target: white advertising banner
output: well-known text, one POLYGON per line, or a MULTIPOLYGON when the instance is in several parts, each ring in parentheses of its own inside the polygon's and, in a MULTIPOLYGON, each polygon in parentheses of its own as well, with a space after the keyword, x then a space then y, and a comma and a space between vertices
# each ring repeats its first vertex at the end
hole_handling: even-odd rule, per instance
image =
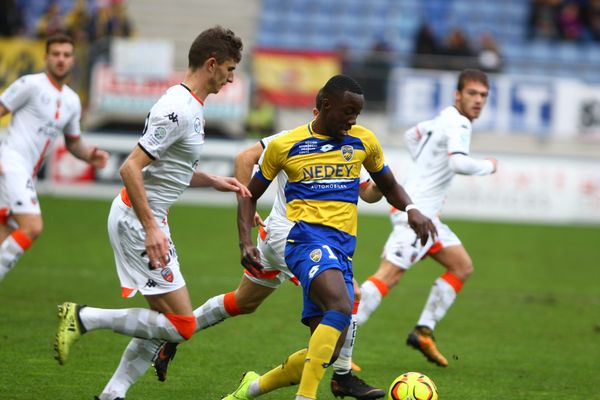
MULTIPOLYGON (((98 114, 111 117, 118 120, 132 121, 143 121, 150 109, 169 87, 179 84, 185 75, 185 71, 177 71, 171 72, 164 78, 135 77, 120 74, 111 66, 107 64, 97 64, 93 71, 89 113, 99 118, 98 114)), ((250 94, 250 82, 244 72, 236 73, 233 83, 225 85, 217 94, 211 95, 205 105, 205 119, 212 121, 242 121, 246 116, 248 111, 250 94)))
MULTIPOLYGON (((595 224, 600 223, 600 159, 585 159, 493 154, 499 161, 499 168, 496 174, 485 176, 468 176, 456 175, 451 185, 442 213, 444 217, 481 220, 517 221, 530 222, 595 224)), ((411 160, 405 150, 396 148, 385 148, 386 160, 397 178, 401 183, 411 166, 411 160)), ((383 202, 375 204, 360 204, 365 211, 386 211, 390 208, 383 202)), ((473 156, 482 158, 489 155, 473 154, 473 156)))
MULTIPOLYGON (((593 87, 575 79, 490 74, 490 94, 488 103, 477 122, 478 130, 505 134, 527 134, 541 137, 564 138, 572 138, 577 136, 596 139, 600 137, 600 86, 593 87)), ((393 71, 390 83, 390 116, 393 126, 404 128, 434 117, 443 108, 453 103, 453 99, 459 72, 416 70, 399 68, 393 71)))
MULTIPOLYGON (((600 224, 600 159, 585 159, 493 154, 499 161, 499 169, 496 174, 487 176, 455 176, 443 212, 443 216, 464 219, 556 223, 600 224)), ((85 170, 73 178, 68 171, 73 170, 73 164, 78 162, 58 146, 56 150, 62 156, 50 158, 56 163, 48 167, 51 172, 38 186, 41 191, 59 194, 114 198, 121 184, 118 169, 137 141, 138 137, 111 135, 88 135, 86 139, 111 152, 111 160, 107 168, 96 172, 92 177, 94 183, 89 183, 85 170)), ((199 169, 208 172, 223 175, 232 175, 234 158, 238 152, 254 142, 213 140, 209 138, 206 143, 199 169)), ((235 205, 235 196, 206 189, 188 189, 182 200, 187 202, 220 205, 235 205)), ((387 163, 401 183, 412 164, 406 150, 401 148, 384 148, 387 163)), ((386 214, 391 207, 384 201, 374 204, 359 203, 360 210, 386 214)), ((272 204, 274 193, 271 188, 259 202, 266 207, 272 204)), ((487 156, 473 154, 474 158, 487 156)))

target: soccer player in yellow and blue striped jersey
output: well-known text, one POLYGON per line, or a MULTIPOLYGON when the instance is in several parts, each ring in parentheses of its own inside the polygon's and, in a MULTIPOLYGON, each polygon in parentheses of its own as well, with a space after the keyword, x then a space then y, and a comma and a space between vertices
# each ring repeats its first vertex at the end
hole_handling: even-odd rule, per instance
POLYGON ((360 167, 364 166, 388 201, 395 207, 408 212, 410 224, 424 244, 429 235, 436 236, 435 228, 429 219, 421 214, 385 164, 382 149, 373 132, 355 123, 363 107, 364 97, 360 85, 347 75, 335 75, 322 88, 323 97, 318 116, 315 120, 273 140, 267 148, 259 165, 259 170, 248 186, 252 194, 252 199, 239 199, 238 212, 238 226, 243 265, 251 273, 261 268, 259 254, 250 237, 256 202, 279 172, 283 170, 289 176, 285 191, 287 218, 296 223, 289 233, 285 253, 286 264, 302 284, 304 299, 302 322, 310 327, 312 333, 308 347, 293 354, 280 366, 259 377, 256 373, 247 373, 236 391, 224 399, 250 399, 283 386, 299 383, 296 399, 316 399, 317 387, 326 369, 335 359, 351 317, 353 293, 351 260, 355 249, 357 226, 357 208, 360 167))

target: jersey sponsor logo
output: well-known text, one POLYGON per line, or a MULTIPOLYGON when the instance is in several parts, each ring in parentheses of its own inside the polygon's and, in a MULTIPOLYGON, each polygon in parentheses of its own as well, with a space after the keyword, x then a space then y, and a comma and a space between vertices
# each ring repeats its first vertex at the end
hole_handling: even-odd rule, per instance
POLYGON ((321 249, 315 249, 313 250, 312 250, 309 257, 314 262, 318 262, 320 261, 322 256, 322 252, 321 249))
POLYGON ((320 267, 320 265, 314 265, 310 270, 308 275, 309 279, 311 279, 315 276, 318 271, 320 267))
POLYGON ((168 267, 166 267, 161 270, 161 274, 164 279, 169 282, 173 282, 174 278, 174 276, 172 270, 168 267))
POLYGON ((307 167, 303 168, 303 180, 312 179, 342 178, 347 178, 351 176, 351 173, 353 169, 353 165, 338 165, 319 165, 307 167))
POLYGON ((178 126, 178 115, 173 112, 166 115, 164 116, 167 118, 172 122, 176 123, 178 126))
POLYGON ((342 157, 343 155, 344 160, 348 161, 352 160, 354 154, 354 150, 352 146, 350 145, 345 145, 341 147, 342 157))
POLYGON ((313 152, 317 147, 318 142, 314 140, 308 140, 299 145, 299 155, 309 154, 313 152))
POLYGON ((201 132, 202 124, 199 117, 196 117, 194 121, 193 126, 195 132, 200 134, 201 132))
POLYGON ((50 95, 47 93, 43 92, 41 95, 40 99, 42 103, 46 105, 50 103, 51 101, 50 95))
POLYGON ((150 280, 149 278, 147 282, 146 281, 145 287, 150 287, 148 288, 156 287, 157 285, 157 284, 154 280, 150 278, 150 280))
POLYGON ((331 144, 328 144, 321 146, 320 151, 323 152, 328 152, 330 151, 335 147, 331 144))

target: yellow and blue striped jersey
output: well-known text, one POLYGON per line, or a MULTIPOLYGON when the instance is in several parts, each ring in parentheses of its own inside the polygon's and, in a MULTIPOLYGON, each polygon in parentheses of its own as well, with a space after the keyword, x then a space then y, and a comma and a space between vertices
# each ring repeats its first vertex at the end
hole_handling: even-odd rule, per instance
POLYGON ((270 184, 280 170, 284 170, 289 178, 285 188, 287 218, 296 223, 288 235, 288 240, 299 243, 316 242, 326 242, 351 257, 356 243, 357 219, 357 207, 361 164, 372 175, 381 173, 387 169, 380 143, 372 131, 355 124, 343 139, 336 139, 313 132, 310 123, 294 129, 272 141, 267 148, 259 164, 258 178, 270 184))

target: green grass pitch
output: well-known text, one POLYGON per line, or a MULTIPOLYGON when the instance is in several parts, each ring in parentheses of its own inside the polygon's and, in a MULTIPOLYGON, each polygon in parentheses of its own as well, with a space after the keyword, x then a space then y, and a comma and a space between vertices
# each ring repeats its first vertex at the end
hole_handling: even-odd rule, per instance
MULTIPOLYGON (((415 323, 433 281, 442 269, 429 259, 417 265, 390 294, 365 326, 359 328, 354 360, 364 369, 360 376, 373 385, 386 388, 398 374, 408 371, 422 371, 436 382, 442 399, 600 399, 598 385, 600 373, 600 263, 598 259, 599 227, 542 226, 450 221, 450 226, 459 235, 474 260, 475 272, 447 316, 435 329, 439 347, 451 362, 447 369, 436 367, 404 344, 405 336, 415 323)), ((60 367, 54 359, 52 346, 56 325, 56 304, 66 301, 111 308, 145 307, 143 297, 122 300, 105 225, 111 201, 41 198, 46 231, 0 284, 0 400, 62 399, 91 399, 101 391, 117 364, 128 338, 106 330, 87 333, 74 347, 68 364, 60 367)), ((242 373, 250 368, 263 373, 306 344, 309 330, 300 324, 301 290, 286 282, 254 315, 235 318, 198 334, 189 342, 181 345, 165 383, 158 383, 151 370, 129 391, 127 399, 163 400, 216 399, 235 388, 242 373)), ((198 306, 210 297, 236 288, 241 276, 234 209, 179 205, 170 210, 171 229, 194 305, 198 306)), ((361 282, 374 271, 390 226, 387 217, 362 215, 359 220, 358 248, 354 260, 355 275, 361 282)), ((291 399, 295 394, 293 387, 261 397, 265 399, 291 399)), ((319 389, 319 399, 331 398, 328 371, 319 389)))

